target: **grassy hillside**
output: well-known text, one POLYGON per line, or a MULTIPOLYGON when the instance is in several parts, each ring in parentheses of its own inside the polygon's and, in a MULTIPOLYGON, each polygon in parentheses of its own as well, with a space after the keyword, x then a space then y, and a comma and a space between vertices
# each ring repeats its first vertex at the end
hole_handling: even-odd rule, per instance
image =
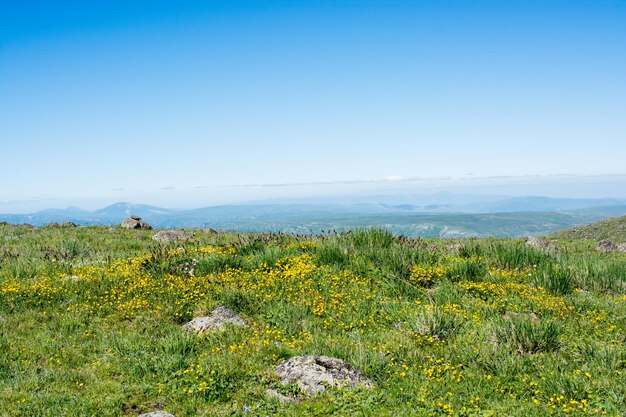
POLYGON ((553 237, 557 239, 567 240, 580 239, 599 241, 602 240, 607 239, 616 244, 622 243, 626 243, 626 216, 616 218, 612 218, 581 226, 555 233, 553 237))
POLYGON ((130 231, 107 227, 43 228, 0 226, 0 416, 131 416, 161 408, 180 416, 352 415, 495 416, 626 415, 626 350, 626 255, 582 250, 578 242, 569 242, 550 252, 527 247, 520 241, 504 239, 465 240, 405 239, 377 229, 323 237, 217 234, 197 231, 190 242, 169 245, 157 244, 150 239, 155 231, 130 231), (305 397, 292 385, 283 386, 273 370, 282 360, 297 355, 327 355, 348 362, 373 382, 373 388, 330 388, 318 396, 305 397), (218 306, 226 306, 241 315, 250 325, 197 335, 186 333, 181 326, 194 317, 205 315, 218 306), (294 402, 281 402, 266 393, 268 388, 298 399, 294 402))

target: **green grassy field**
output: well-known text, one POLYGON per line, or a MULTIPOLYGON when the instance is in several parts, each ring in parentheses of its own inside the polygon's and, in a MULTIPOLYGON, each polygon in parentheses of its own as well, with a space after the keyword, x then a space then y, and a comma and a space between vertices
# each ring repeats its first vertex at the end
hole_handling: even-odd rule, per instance
POLYGON ((555 233, 552 237, 562 240, 585 240, 595 242, 602 240, 607 239, 616 244, 626 243, 626 216, 616 218, 612 218, 581 226, 555 233))
POLYGON ((461 240, 405 239, 380 230, 357 230, 347 234, 318 237, 220 234, 196 231, 186 244, 162 245, 150 240, 154 232, 103 227, 43 228, 0 225, 0 416, 131 416, 157 409, 166 409, 178 416, 354 415, 391 416, 492 416, 626 415, 626 254, 595 252, 589 242, 569 239, 550 252, 532 248, 518 240, 500 239, 461 240), (286 357, 311 354, 337 357, 360 369, 373 383, 373 388, 335 389, 291 403, 282 403, 266 394, 267 388, 294 395, 294 386, 281 386, 273 370, 286 357), (184 332, 181 326, 195 316, 205 315, 218 306, 226 306, 243 316, 251 325, 198 336, 184 332))

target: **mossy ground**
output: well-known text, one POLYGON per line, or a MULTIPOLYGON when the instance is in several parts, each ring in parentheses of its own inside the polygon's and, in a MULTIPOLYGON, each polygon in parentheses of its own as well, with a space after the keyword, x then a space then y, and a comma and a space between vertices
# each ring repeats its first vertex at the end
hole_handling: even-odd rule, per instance
POLYGON ((525 246, 521 241, 498 239, 452 241, 403 239, 380 230, 358 230, 344 235, 309 237, 196 233, 193 240, 182 245, 156 245, 150 238, 154 231, 127 231, 108 227, 42 228, 0 226, 0 416, 125 416, 156 409, 170 409, 176 416, 249 415, 354 415, 479 416, 626 415, 626 255, 594 253, 585 242, 569 241, 557 251, 547 252, 525 246), (286 357, 304 354, 335 356, 362 370, 376 384, 374 389, 330 390, 319 396, 283 404, 265 394, 268 387, 287 393, 294 387, 281 387, 271 370, 286 357), (252 325, 199 336, 183 333, 181 325, 196 315, 206 314, 219 304, 231 308, 247 319, 252 325), (463 242, 462 249, 452 253, 450 243, 463 242))

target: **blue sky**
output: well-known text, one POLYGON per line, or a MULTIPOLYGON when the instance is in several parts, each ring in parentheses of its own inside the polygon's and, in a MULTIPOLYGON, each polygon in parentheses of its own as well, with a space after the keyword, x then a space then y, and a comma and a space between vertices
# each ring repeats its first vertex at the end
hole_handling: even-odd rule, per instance
MULTIPOLYGON (((351 1, 339 2, 173 1, 45 2, 0 0, 0 202, 47 201, 131 200, 184 206, 298 194, 344 192, 354 189, 333 182, 352 181, 380 186, 405 178, 461 178, 469 176, 579 175, 626 174, 626 1, 351 1), (314 186, 264 187, 259 185, 323 183, 314 186)), ((423 180, 404 182, 418 188, 423 180)))

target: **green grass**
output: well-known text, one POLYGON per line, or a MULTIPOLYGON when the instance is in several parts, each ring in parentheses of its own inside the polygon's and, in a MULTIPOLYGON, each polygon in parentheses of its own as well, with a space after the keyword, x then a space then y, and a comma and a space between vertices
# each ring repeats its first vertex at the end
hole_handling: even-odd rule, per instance
POLYGON ((607 239, 616 244, 626 243, 626 216, 616 218, 612 218, 581 226, 580 226, 554 233, 551 237, 562 240, 583 240, 595 242, 607 239))
POLYGON ((584 240, 568 239, 556 242, 558 249, 543 251, 509 239, 464 239, 457 254, 447 249, 451 242, 437 239, 406 239, 378 229, 315 237, 272 235, 219 234, 195 231, 192 240, 181 245, 155 244, 150 237, 156 232, 103 227, 45 228, 0 225, 0 416, 131 416, 155 409, 167 409, 179 416, 319 415, 511 416, 626 415, 626 254, 597 252, 584 240), (272 369, 291 355, 335 356, 362 370, 374 384, 374 389, 335 389, 294 403, 280 403, 266 395, 267 388, 293 394, 293 386, 282 387, 272 369), (197 336, 184 333, 181 324, 222 304, 248 319, 250 326, 197 336))

